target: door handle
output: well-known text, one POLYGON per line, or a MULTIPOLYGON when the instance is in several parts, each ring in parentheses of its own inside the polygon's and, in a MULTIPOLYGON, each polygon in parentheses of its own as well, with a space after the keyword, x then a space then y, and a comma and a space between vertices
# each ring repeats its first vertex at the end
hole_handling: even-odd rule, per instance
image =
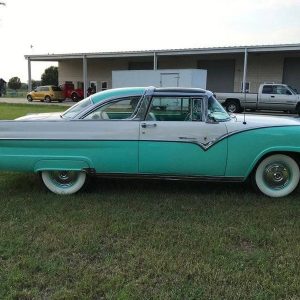
POLYGON ((142 123, 141 126, 143 128, 153 128, 157 126, 157 124, 155 123, 150 124, 146 123, 142 123))
POLYGON ((271 98, 275 98, 275 96, 271 96, 271 98))

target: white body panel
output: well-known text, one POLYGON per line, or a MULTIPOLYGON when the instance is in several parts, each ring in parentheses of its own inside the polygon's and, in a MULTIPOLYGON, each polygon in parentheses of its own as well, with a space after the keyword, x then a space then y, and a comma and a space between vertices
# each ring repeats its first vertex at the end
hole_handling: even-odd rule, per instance
POLYGON ((159 70, 132 70, 112 71, 112 88, 129 87, 144 86, 167 87, 186 87, 199 88, 206 89, 207 74, 207 70, 195 69, 161 69, 159 70))
POLYGON ((96 121, 92 120, 63 120, 62 119, 55 121, 49 121, 45 120, 37 121, 0 121, 0 139, 5 139, 46 140, 106 140, 120 140, 137 141, 139 138, 139 121, 111 120, 100 120, 96 121))

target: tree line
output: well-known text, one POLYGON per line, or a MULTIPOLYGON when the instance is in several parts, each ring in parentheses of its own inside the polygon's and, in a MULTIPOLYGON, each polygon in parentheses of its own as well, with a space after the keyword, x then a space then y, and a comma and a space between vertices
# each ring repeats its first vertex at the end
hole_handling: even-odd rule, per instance
MULTIPOLYGON (((36 80, 32 80, 32 89, 35 89, 37 86, 42 85, 53 85, 57 86, 58 84, 58 67, 52 66, 48 67, 50 68, 45 69, 44 73, 42 74, 41 79, 40 81, 36 80)), ((22 83, 19 77, 15 76, 11 78, 10 78, 8 82, 8 88, 12 89, 13 90, 18 90, 24 87, 26 89, 27 85, 24 86, 24 83, 22 83)))

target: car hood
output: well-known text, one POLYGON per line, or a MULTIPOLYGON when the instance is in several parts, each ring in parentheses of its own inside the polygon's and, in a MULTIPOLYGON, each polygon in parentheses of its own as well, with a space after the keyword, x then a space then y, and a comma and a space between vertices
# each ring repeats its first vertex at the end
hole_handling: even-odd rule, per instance
POLYGON ((258 128, 274 127, 281 126, 300 126, 300 118, 298 117, 277 116, 257 115, 252 115, 246 114, 244 123, 244 114, 237 114, 233 116, 231 121, 226 124, 228 133, 258 128))
POLYGON ((17 118, 16 120, 26 121, 41 120, 60 120, 62 112, 56 112, 54 113, 44 113, 32 114, 28 114, 24 116, 17 118))

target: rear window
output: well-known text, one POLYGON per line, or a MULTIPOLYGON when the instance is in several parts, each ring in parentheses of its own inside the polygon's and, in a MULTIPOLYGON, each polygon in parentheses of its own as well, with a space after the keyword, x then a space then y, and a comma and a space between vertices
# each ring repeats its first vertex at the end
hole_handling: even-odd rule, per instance
POLYGON ((262 91, 263 94, 272 94, 273 92, 273 86, 271 85, 264 85, 262 91))

